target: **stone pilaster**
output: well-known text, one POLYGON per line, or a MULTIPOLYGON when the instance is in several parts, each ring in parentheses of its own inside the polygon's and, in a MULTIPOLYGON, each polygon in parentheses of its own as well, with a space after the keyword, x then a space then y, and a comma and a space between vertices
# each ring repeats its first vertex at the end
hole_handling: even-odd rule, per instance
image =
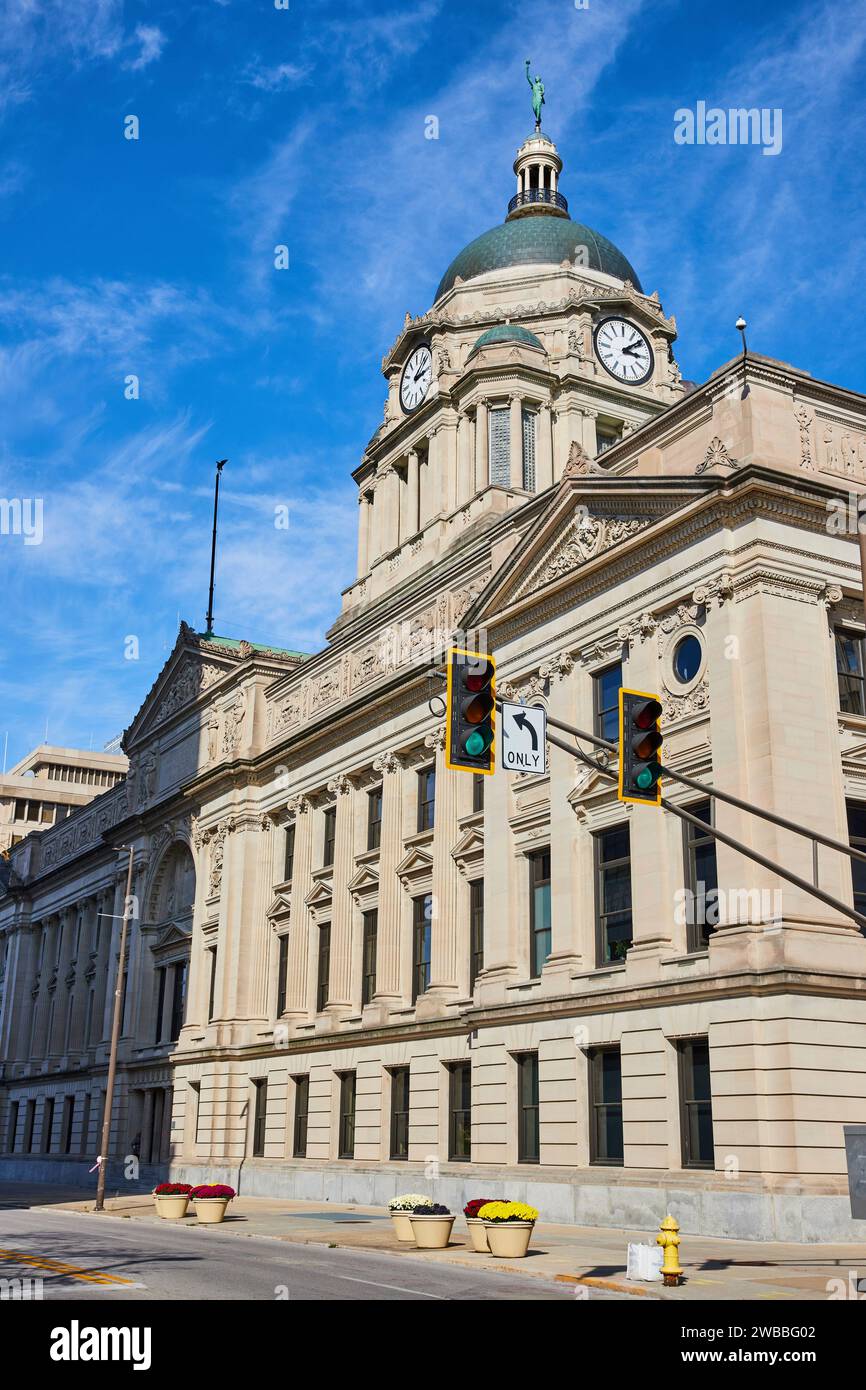
POLYGON ((433 879, 431 937, 431 971, 429 996, 444 1001, 456 998, 459 992, 458 956, 463 947, 468 953, 468 922, 461 922, 459 911, 461 885, 459 871, 451 852, 459 836, 459 774, 448 771, 445 765, 445 727, 441 726, 424 741, 436 750, 436 798, 433 849, 433 879))
POLYGON ((366 490, 361 490, 358 499, 359 506, 358 525, 358 544, 357 567, 358 578, 362 578, 369 571, 370 531, 371 506, 369 496, 366 490))
POLYGON ((385 753, 374 761, 374 769, 382 774, 382 816, 379 866, 377 962, 375 1002, 394 1007, 401 1002, 400 976, 401 956, 401 926, 403 894, 395 868, 402 854, 402 770, 398 757, 393 753, 385 753))
POLYGON ((291 897, 290 937, 286 1003, 286 1013, 296 1019, 306 1019, 311 1012, 312 1004, 309 993, 309 974, 310 942, 312 927, 310 916, 305 900, 312 887, 313 828, 314 819, 310 802, 303 795, 289 802, 288 810, 294 816, 295 834, 291 897))
POLYGON ((348 885, 353 874, 354 858, 354 788, 348 776, 339 776, 328 783, 328 791, 336 797, 336 817, 332 893, 332 902, 329 1013, 341 1012, 351 1008, 352 959, 353 928, 356 908, 348 885))
POLYGON ((551 415, 551 408, 548 403, 543 403, 538 412, 537 424, 538 432, 536 443, 536 491, 541 492, 552 486, 553 481, 552 424, 551 415))
POLYGON ((419 456, 417 450, 413 449, 408 452, 407 461, 407 477, 405 502, 406 506, 406 522, 405 533, 407 538, 416 534, 420 528, 419 511, 419 456))
POLYGON ((473 491, 472 462, 470 454, 470 421, 465 411, 460 413, 458 420, 457 450, 458 454, 457 475, 457 506, 465 505, 472 495, 473 491))

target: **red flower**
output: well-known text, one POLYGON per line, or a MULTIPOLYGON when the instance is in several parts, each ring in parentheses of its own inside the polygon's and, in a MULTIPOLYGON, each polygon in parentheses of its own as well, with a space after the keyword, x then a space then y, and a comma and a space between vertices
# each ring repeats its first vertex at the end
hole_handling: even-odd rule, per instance
POLYGON ((167 1182, 158 1185, 154 1190, 155 1196, 170 1196, 191 1195, 193 1188, 188 1184, 167 1182))
POLYGON ((468 1202, 464 1209, 464 1215, 469 1219, 473 1219, 477 1218, 479 1209, 486 1204, 497 1199, 486 1197, 481 1199, 473 1199, 468 1202))
POLYGON ((223 1198, 233 1199, 236 1194, 234 1189, 227 1185, 215 1184, 204 1184, 192 1188, 190 1196, 194 1199, 223 1198))

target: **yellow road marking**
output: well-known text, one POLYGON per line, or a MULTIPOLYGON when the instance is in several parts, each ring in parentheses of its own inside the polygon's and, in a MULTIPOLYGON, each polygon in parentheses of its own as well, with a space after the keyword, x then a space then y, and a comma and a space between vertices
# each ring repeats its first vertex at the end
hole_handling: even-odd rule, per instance
POLYGON ((88 1282, 100 1284, 115 1284, 130 1285, 135 1281, 103 1272, 89 1270, 45 1257, 36 1257, 23 1252, 10 1249, 0 1248, 0 1257, 27 1264, 37 1268, 46 1270, 53 1274, 62 1274, 88 1282))

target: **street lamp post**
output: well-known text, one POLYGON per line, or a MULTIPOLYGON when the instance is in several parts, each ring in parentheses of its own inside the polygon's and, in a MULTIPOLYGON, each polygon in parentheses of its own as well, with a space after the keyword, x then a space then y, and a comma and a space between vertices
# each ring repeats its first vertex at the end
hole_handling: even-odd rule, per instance
POLYGON ((134 849, 130 845, 122 918, 109 1061, 105 1098, 97 1182, 96 1211, 101 1212, 104 1208, 107 1159, 110 1145, 110 1133, 119 1039, 122 1018, 123 990, 126 950, 126 943, 132 888, 134 849))

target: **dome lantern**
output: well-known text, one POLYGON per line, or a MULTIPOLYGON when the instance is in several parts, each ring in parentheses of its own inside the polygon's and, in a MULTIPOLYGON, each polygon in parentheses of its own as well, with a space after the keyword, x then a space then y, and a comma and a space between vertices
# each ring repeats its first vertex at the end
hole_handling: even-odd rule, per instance
POLYGON ((517 180, 517 191, 508 204, 507 220, 540 213, 568 217, 568 202, 558 189, 558 181, 562 168, 562 161, 554 143, 539 130, 526 139, 517 152, 513 167, 517 180))

